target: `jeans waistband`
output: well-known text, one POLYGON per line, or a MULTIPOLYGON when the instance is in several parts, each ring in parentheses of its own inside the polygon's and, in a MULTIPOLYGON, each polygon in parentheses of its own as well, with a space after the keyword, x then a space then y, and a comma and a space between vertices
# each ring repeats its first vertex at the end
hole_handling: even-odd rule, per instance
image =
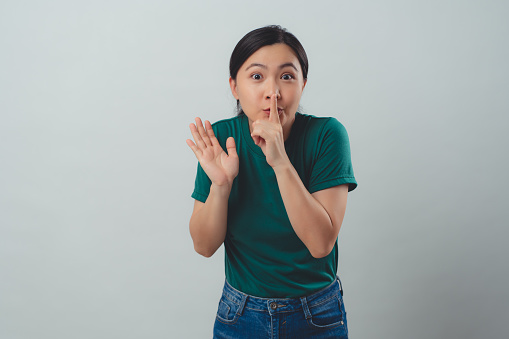
POLYGON ((338 295, 338 293, 340 298, 343 294, 340 278, 337 276, 333 283, 323 289, 306 296, 298 298, 262 298, 249 295, 235 289, 226 280, 223 289, 223 296, 240 305, 239 314, 241 314, 243 309, 247 308, 260 311, 266 311, 272 313, 276 313, 291 312, 304 309, 311 308, 316 305, 320 304, 338 295))

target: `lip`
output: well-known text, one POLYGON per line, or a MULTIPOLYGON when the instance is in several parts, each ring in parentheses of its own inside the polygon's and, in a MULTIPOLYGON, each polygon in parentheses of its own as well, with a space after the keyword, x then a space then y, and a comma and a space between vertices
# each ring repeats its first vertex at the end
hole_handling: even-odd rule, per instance
MULTIPOLYGON (((284 111, 283 108, 278 107, 278 115, 282 115, 280 114, 284 111)), ((268 114, 270 114, 270 108, 266 108, 268 109, 264 109, 263 111, 268 114)))

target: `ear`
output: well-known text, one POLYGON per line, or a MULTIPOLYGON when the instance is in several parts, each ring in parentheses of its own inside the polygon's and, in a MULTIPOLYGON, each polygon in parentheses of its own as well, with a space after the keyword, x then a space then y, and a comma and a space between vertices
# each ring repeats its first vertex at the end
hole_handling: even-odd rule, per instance
POLYGON ((307 79, 304 79, 303 83, 302 90, 303 91, 307 83, 307 79))
POLYGON ((233 80, 230 76, 229 78, 229 82, 231 90, 231 91, 233 95, 236 100, 240 100, 239 99, 237 91, 237 88, 235 80, 233 80))

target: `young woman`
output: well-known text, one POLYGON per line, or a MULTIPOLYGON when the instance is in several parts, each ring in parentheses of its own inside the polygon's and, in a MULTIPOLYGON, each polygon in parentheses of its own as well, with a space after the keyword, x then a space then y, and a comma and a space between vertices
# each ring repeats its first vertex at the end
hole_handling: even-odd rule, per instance
POLYGON ((190 222, 190 231, 195 250, 208 258, 224 243, 226 279, 214 326, 214 338, 348 338, 346 313, 343 302, 341 283, 337 274, 338 253, 337 238, 345 213, 348 192, 357 187, 352 168, 348 135, 343 125, 334 118, 313 116, 296 112, 307 81, 308 63, 305 51, 296 37, 279 26, 268 26, 251 31, 239 41, 231 56, 229 83, 239 111, 236 117, 219 121, 212 125, 197 118, 190 128, 194 142, 188 138, 187 143, 199 161, 193 196, 195 203, 190 222))

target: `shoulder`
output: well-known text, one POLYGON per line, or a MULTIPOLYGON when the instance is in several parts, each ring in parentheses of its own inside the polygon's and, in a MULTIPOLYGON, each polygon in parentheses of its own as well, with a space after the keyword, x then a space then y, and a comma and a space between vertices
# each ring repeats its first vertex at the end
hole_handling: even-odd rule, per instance
POLYGON ((226 142, 226 138, 230 136, 235 136, 237 132, 241 130, 241 124, 243 116, 234 116, 236 117, 227 118, 217 121, 212 124, 212 128, 216 137, 222 145, 226 142))
POLYGON ((226 129, 232 126, 237 126, 241 123, 243 116, 234 116, 236 117, 227 118, 217 121, 212 124, 212 127, 219 130, 224 129, 226 129))
POLYGON ((300 127, 301 132, 312 135, 320 139, 331 136, 342 137, 348 136, 345 126, 337 119, 333 117, 320 117, 312 115, 296 112, 296 121, 300 127))

